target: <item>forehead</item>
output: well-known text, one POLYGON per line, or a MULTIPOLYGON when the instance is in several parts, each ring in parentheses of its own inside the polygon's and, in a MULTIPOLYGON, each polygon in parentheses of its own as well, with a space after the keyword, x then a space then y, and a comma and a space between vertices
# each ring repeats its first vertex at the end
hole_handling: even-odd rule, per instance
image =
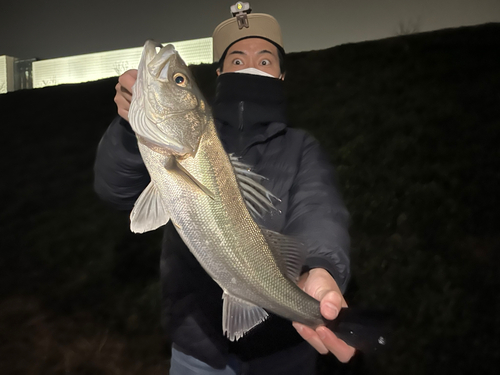
POLYGON ((247 54, 257 53, 266 50, 272 53, 273 55, 278 56, 278 51, 276 46, 272 43, 264 39, 260 38, 246 38, 235 43, 228 49, 227 54, 229 54, 234 51, 238 51, 243 52, 247 54))

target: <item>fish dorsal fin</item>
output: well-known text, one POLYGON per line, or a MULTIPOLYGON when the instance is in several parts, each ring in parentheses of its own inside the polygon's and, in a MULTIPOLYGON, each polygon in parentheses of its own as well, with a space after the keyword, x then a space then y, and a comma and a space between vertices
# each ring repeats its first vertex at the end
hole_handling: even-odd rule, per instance
POLYGON ((261 227, 261 230, 268 243, 270 248, 273 253, 279 267, 284 275, 294 282, 298 281, 307 252, 306 253, 305 245, 293 237, 287 236, 261 227))
POLYGON ((229 340, 234 341, 239 339, 248 331, 263 321, 268 317, 268 313, 262 308, 244 301, 225 292, 223 294, 223 332, 229 340))
POLYGON ((279 201, 281 200, 275 196, 268 190, 261 185, 261 181, 266 179, 266 178, 251 171, 251 167, 250 166, 239 161, 239 158, 229 153, 229 158, 233 167, 237 179, 244 199, 247 207, 254 218, 262 218, 264 214, 273 211, 281 212, 276 209, 272 201, 272 199, 279 201))
POLYGON ((161 197, 156 187, 152 181, 141 194, 135 203, 130 216, 131 223, 130 227, 132 232, 137 233, 142 233, 156 229, 169 221, 169 215, 164 207, 161 197))
POLYGON ((182 178, 186 182, 190 185, 200 190, 207 195, 212 199, 216 199, 215 198, 214 194, 205 186, 201 183, 182 166, 177 160, 174 156, 170 156, 167 160, 165 167, 169 172, 175 173, 182 178))

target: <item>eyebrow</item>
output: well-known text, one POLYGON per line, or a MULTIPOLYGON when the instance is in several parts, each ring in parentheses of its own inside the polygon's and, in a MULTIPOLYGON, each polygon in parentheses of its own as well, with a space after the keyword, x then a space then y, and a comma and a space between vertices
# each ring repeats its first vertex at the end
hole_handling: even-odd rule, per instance
MULTIPOLYGON (((246 53, 242 51, 235 50, 231 52, 228 54, 230 55, 236 54, 241 55, 246 55, 246 53)), ((269 54, 273 55, 271 51, 267 50, 261 50, 263 51, 259 51, 258 54, 269 54)))

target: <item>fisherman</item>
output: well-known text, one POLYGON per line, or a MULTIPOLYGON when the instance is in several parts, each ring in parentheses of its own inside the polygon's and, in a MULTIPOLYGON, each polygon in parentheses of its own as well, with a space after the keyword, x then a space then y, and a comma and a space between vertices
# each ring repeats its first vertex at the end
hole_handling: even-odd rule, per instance
MULTIPOLYGON (((308 294, 321 301, 321 313, 327 319, 334 319, 341 307, 347 306, 343 296, 349 277, 349 257, 348 214, 335 185, 333 168, 326 162, 316 140, 302 130, 287 128, 283 82, 285 78, 285 54, 280 27, 275 18, 266 14, 251 13, 248 3, 237 2, 231 9, 234 16, 216 27, 213 36, 214 61, 218 60, 216 97, 212 109, 219 135, 226 151, 241 157, 241 161, 252 166, 254 171, 272 180, 275 195, 281 200, 278 206, 281 213, 265 216, 261 225, 275 231, 300 237, 307 247, 308 251, 299 284, 308 294)), ((296 322, 292 323, 273 314, 238 341, 230 342, 222 333, 222 291, 198 263, 183 242, 171 222, 165 226, 160 266, 161 270, 163 321, 168 336, 172 342, 170 375, 208 374, 315 374, 317 352, 324 354, 331 352, 342 362, 348 362, 355 350, 323 326, 314 330, 296 322)), ((132 96, 132 87, 137 77, 137 70, 130 70, 120 76, 115 98, 119 116, 110 125, 99 144, 95 165, 95 189, 99 196, 119 209, 130 210, 150 179, 139 152, 136 138, 128 122, 128 112, 132 96)))

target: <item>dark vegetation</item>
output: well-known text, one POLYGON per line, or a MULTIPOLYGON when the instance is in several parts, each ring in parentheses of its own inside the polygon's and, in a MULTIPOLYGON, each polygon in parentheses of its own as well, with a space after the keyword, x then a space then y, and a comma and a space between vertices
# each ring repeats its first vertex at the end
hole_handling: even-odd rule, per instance
MULTIPOLYGON (((500 200, 500 23, 404 36, 384 40, 344 45, 326 50, 289 55, 287 79, 292 126, 308 129, 320 140, 337 169, 340 187, 352 216, 352 282, 347 294, 350 305, 385 309, 394 313, 395 335, 388 351, 373 359, 358 357, 349 365, 339 365, 331 356, 321 359, 321 373, 363 374, 372 373, 399 374, 498 374, 500 351, 498 274, 500 241, 498 229, 500 200)), ((116 112, 113 101, 115 78, 103 81, 11 93, 0 96, 3 139, 1 163, 2 187, 0 279, 0 374, 165 374, 168 366, 168 339, 161 336, 158 269, 160 232, 133 236, 128 229, 128 213, 115 212, 101 203, 92 191, 92 165, 97 142, 116 112)), ((214 65, 193 66, 196 77, 209 98, 214 96, 214 65)))

